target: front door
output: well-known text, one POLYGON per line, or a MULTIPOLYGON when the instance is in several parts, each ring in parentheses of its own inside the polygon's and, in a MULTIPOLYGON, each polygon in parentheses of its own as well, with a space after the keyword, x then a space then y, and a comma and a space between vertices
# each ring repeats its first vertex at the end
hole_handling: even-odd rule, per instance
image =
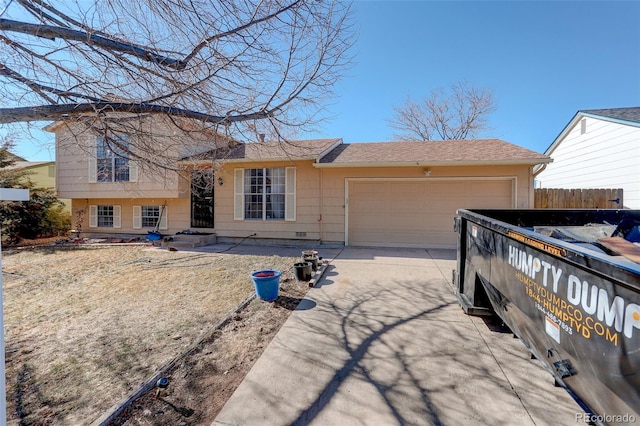
POLYGON ((191 227, 196 228, 214 228, 214 178, 213 171, 198 171, 192 173, 191 178, 191 227))

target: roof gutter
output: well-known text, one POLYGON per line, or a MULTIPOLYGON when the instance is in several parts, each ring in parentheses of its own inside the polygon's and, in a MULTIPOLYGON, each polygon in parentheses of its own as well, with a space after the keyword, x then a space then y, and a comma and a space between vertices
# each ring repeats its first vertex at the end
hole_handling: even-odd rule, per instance
POLYGON ((319 168, 351 168, 374 167, 404 167, 427 166, 474 166, 497 165, 533 165, 546 164, 552 162, 552 158, 540 158, 536 159, 499 160, 479 160, 475 161, 471 160, 428 161, 398 162, 359 162, 343 163, 339 162, 333 163, 314 163, 313 166, 319 168))
POLYGON ((293 161, 315 161, 317 157, 285 157, 263 158, 256 159, 252 158, 227 159, 221 158, 211 159, 191 160, 185 159, 179 160, 180 163, 199 164, 210 164, 211 162, 230 163, 252 163, 275 162, 280 162, 284 161, 288 162, 293 161))

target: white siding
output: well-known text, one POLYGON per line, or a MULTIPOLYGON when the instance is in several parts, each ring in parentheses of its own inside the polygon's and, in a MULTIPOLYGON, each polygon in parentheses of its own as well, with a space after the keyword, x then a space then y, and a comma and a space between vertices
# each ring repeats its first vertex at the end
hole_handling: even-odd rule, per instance
POLYGON ((587 117, 586 122, 586 132, 582 134, 580 121, 573 127, 550 155, 554 159, 550 165, 536 177, 541 188, 622 188, 624 192, 624 203, 627 208, 640 209, 640 128, 587 117))

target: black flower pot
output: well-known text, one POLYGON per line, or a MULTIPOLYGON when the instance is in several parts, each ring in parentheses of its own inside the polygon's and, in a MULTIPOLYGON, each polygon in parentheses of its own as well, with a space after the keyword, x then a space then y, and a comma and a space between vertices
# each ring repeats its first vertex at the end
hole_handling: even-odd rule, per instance
POLYGON ((302 281, 309 281, 312 276, 312 264, 306 261, 304 262, 295 263, 294 266, 296 277, 297 280, 302 281))

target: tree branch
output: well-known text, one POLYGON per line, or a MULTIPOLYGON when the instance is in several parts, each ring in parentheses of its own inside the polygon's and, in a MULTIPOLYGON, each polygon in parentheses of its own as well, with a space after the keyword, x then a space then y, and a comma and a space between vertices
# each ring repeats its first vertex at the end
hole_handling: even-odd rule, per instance
POLYGON ((93 103, 54 105, 48 105, 32 107, 0 108, 0 124, 30 121, 51 121, 67 119, 72 115, 91 113, 126 113, 141 114, 145 113, 156 114, 165 114, 194 119, 208 123, 223 124, 268 118, 271 114, 265 113, 259 113, 219 116, 201 113, 180 108, 143 103, 99 102, 93 103))
POLYGON ((163 56, 133 45, 116 41, 97 35, 75 30, 47 25, 33 24, 5 19, 0 19, 0 30, 16 32, 54 40, 57 37, 67 40, 74 40, 94 44, 111 51, 116 51, 126 53, 147 61, 156 63, 160 65, 179 70, 184 69, 186 65, 183 61, 177 60, 163 56))

